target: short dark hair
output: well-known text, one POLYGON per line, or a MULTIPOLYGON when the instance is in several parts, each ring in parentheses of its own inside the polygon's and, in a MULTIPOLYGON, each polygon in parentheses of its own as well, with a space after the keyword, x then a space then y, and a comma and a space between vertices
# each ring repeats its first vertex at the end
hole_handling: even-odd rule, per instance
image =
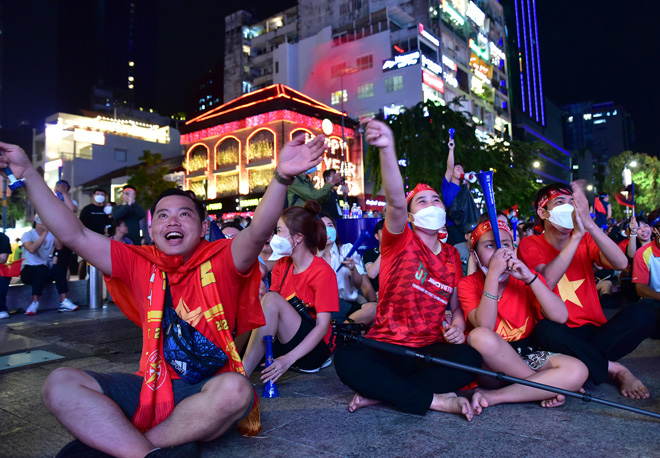
POLYGON ((197 211, 200 221, 204 222, 205 213, 204 206, 202 202, 198 199, 190 196, 189 192, 176 188, 171 188, 162 192, 156 199, 151 208, 152 217, 155 213, 157 204, 164 198, 171 196, 179 196, 189 198, 193 202, 195 210, 197 211))
POLYGON ((105 189, 98 187, 99 188, 95 188, 92 192, 92 195, 98 192, 102 192, 103 193, 107 196, 107 193, 105 189))
POLYGON ((58 181, 57 184, 65 184, 70 191, 71 187, 68 181, 62 179, 58 181))
POLYGON ((384 226, 384 219, 380 219, 376 224, 374 228, 374 234, 378 233, 378 231, 383 230, 384 226))
POLYGON ((237 231, 242 231, 244 228, 238 222, 234 221, 228 221, 230 222, 222 223, 221 228, 223 230, 227 228, 233 228, 239 230, 237 231))
POLYGON ((323 173, 323 177, 324 179, 328 179, 332 176, 331 175, 337 172, 336 169, 332 168, 328 169, 326 169, 323 173))
POLYGON ((459 162, 455 162, 454 165, 454 167, 458 166, 462 166, 460 167, 464 168, 464 165, 463 164, 459 162))
MULTIPOLYGON (((659 215, 660 217, 660 207, 658 207, 650 213, 649 214, 647 220, 648 218, 648 223, 650 226, 654 219, 656 219, 659 215)), ((651 227, 656 227, 660 225, 660 223, 657 223, 651 227)))
POLYGON ((572 195, 573 193, 571 186, 566 184, 557 182, 545 186, 541 188, 536 192, 535 197, 533 203, 534 209, 537 210, 539 202, 545 197, 552 191, 557 191, 562 192, 568 195, 572 195))
POLYGON ((134 186, 130 185, 126 185, 122 188, 122 192, 127 189, 131 189, 135 191, 136 195, 137 194, 137 190, 134 186))

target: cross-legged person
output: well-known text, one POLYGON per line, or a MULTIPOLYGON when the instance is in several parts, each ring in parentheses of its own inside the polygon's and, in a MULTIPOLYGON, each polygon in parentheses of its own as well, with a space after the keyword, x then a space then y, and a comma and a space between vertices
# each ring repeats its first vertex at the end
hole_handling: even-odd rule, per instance
POLYGON ((577 357, 588 366, 590 380, 597 385, 610 378, 618 384, 622 395, 634 398, 647 398, 649 393, 646 387, 618 360, 631 352, 654 331, 655 313, 650 305, 640 303, 630 304, 610 319, 606 319, 600 303, 593 271, 593 265, 620 270, 625 269, 628 264, 626 257, 616 244, 594 223, 589 214, 588 202, 580 185, 576 183, 571 186, 555 183, 542 188, 537 192, 534 202, 534 207, 542 221, 543 234, 522 238, 518 252, 521 260, 530 268, 542 275, 548 284, 566 303, 569 315, 565 325, 542 319, 537 325, 535 335, 541 348, 577 357))
MULTIPOLYGON (((381 243, 380 282, 379 300, 375 320, 366 337, 377 341, 404 346, 417 351, 459 363, 480 367, 481 359, 477 351, 465 345, 465 322, 456 291, 462 272, 458 251, 450 245, 440 244, 437 232, 445 225, 446 211, 438 193, 429 186, 420 184, 406 197, 398 165, 393 134, 387 125, 374 119, 366 123, 366 137, 368 142, 379 149, 384 191, 388 204, 381 243), (445 312, 449 304, 452 318, 447 321, 445 312)), ((430 410, 462 414, 469 420, 474 416, 468 399, 456 395, 455 391, 470 383, 475 377, 468 372, 420 361, 411 356, 400 356, 359 343, 339 345, 335 351, 335 366, 340 379, 356 393, 349 405, 349 411, 384 401, 405 412, 423 414, 430 410)))
MULTIPOLYGON (((516 256, 513 243, 513 234, 506 223, 498 221, 501 248, 497 248, 492 227, 487 217, 471 233, 472 254, 479 269, 461 281, 458 288, 461 305, 472 329, 466 341, 481 354, 486 369, 534 382, 553 386, 572 391, 579 389, 588 377, 588 370, 580 360, 569 356, 548 352, 534 346, 529 337, 541 316, 558 323, 564 323, 568 317, 568 312, 563 301, 549 289, 540 276, 532 272, 516 256)), ((477 389, 472 399, 472 407, 477 415, 485 408, 503 403, 534 401, 541 401, 542 407, 554 407, 564 403, 564 396, 518 384, 503 385, 493 378, 480 375, 479 384, 485 388, 498 388, 493 390, 477 389)))
POLYGON ((105 274, 112 296, 123 312, 143 329, 143 346, 138 374, 100 374, 73 368, 58 368, 49 375, 43 388, 43 401, 60 422, 79 440, 67 446, 69 454, 83 453, 82 447, 89 447, 114 456, 129 457, 160 456, 196 456, 195 441, 212 441, 237 423, 240 433, 255 435, 260 430, 259 413, 254 390, 247 378, 232 337, 265 324, 258 300, 260 276, 257 257, 275 226, 285 199, 286 187, 296 175, 319 163, 325 147, 322 135, 306 144, 301 136, 281 148, 274 177, 255 213, 253 223, 233 239, 210 243, 203 240, 207 230, 202 204, 182 190, 167 190, 157 199, 152 208, 153 220, 149 230, 156 246, 133 246, 113 241, 86 228, 51 192, 24 152, 18 146, 0 143, 0 170, 9 166, 17 178, 24 178, 28 195, 45 223, 56 237, 105 274), (200 344, 196 349, 181 339, 184 335, 200 344))

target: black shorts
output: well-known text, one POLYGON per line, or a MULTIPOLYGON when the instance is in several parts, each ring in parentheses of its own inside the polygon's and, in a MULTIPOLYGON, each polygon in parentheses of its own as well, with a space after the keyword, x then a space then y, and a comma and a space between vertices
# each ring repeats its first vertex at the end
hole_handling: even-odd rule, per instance
MULTIPOLYGON (((331 352, 324 340, 321 340, 312 351, 295 362, 293 366, 306 370, 311 370, 320 368, 327 359, 331 357, 331 352)), ((309 333, 313 329, 311 325, 304 320, 301 320, 300 327, 292 339, 288 342, 283 344, 276 338, 273 343, 273 353, 274 359, 289 352, 302 342, 309 333)))
MULTIPOLYGON (((109 373, 99 373, 91 371, 83 371, 98 382, 103 391, 103 394, 113 400, 121 409, 128 418, 132 419, 139 403, 140 392, 143 384, 143 377, 133 374, 115 372, 109 373)), ((175 406, 179 404, 184 399, 200 392, 205 384, 214 377, 212 377, 197 384, 191 385, 187 384, 180 379, 172 379, 172 386, 175 406)), ((243 417, 250 411, 254 400, 253 398, 243 417)), ((217 377, 225 373, 214 376, 217 377)))

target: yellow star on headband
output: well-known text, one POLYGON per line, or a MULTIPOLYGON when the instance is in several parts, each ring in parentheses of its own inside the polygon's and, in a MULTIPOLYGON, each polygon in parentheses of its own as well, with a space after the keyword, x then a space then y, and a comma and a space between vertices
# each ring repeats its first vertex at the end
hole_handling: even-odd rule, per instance
POLYGON ((559 294, 563 301, 565 302, 569 301, 577 305, 582 308, 584 308, 580 301, 576 293, 577 289, 578 289, 586 279, 582 279, 573 281, 569 281, 565 273, 560 280, 557 286, 558 286, 559 294))

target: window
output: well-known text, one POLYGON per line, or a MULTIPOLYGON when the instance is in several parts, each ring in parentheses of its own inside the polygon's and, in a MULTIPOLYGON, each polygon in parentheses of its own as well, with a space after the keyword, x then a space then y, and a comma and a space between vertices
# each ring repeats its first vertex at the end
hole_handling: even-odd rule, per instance
POLYGON ((357 58, 357 62, 356 65, 358 70, 363 70, 368 69, 373 67, 373 56, 371 55, 361 57, 357 58))
POLYGON ((334 78, 342 76, 344 73, 346 68, 346 64, 344 61, 343 63, 331 66, 331 77, 334 78))
POLYGON ((127 150, 115 149, 115 160, 118 162, 127 162, 127 150))
POLYGON ((275 64, 275 73, 279 73, 279 61, 276 61, 275 64))
POLYGON ((342 91, 343 93, 343 102, 345 102, 348 100, 347 96, 347 92, 348 91, 345 90, 341 91, 336 91, 332 93, 331 94, 331 105, 335 105, 338 104, 342 102, 342 91))
POLYGON ((393 77, 385 79, 385 89, 388 93, 397 91, 403 88, 403 77, 402 75, 398 75, 393 77))
POLYGON ((362 85, 358 86, 357 91, 357 98, 360 99, 372 97, 374 96, 374 84, 372 83, 367 83, 362 85))

